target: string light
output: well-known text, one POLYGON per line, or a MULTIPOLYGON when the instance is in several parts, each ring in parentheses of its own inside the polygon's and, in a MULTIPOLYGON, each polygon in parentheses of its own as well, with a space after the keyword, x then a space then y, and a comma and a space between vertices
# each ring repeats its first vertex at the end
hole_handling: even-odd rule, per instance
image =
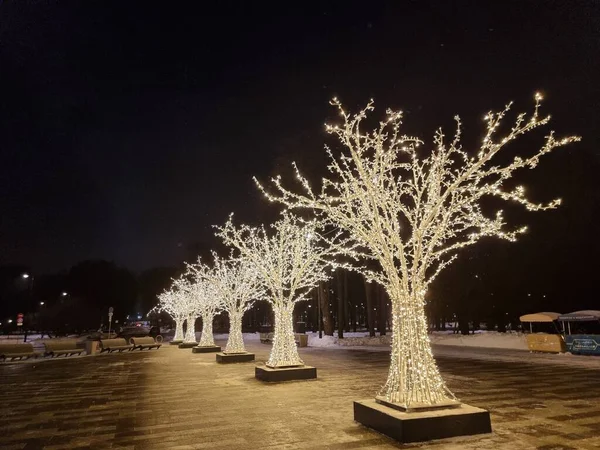
MULTIPOLYGON (((197 317, 202 317, 202 331, 199 346, 215 346, 213 331, 213 327, 214 317, 221 311, 223 304, 222 299, 217 294, 214 284, 210 281, 213 276, 213 269, 203 263, 199 258, 197 263, 193 264, 186 263, 187 270, 181 278, 175 281, 175 284, 188 295, 183 296, 188 304, 188 313, 194 317, 194 324, 197 317)), ((193 342, 195 342, 195 329, 193 342)))
POLYGON ((155 308, 158 312, 163 311, 170 315, 170 316, 175 322, 176 326, 173 341, 183 341, 184 337, 183 329, 183 325, 186 319, 186 311, 185 306, 181 300, 182 293, 171 288, 158 295, 159 305, 155 308))
POLYGON ((499 136, 498 127, 512 106, 511 102, 500 112, 490 112, 483 118, 488 127, 479 149, 471 156, 461 148, 461 120, 456 116, 457 127, 453 140, 447 141, 441 129, 435 133, 430 156, 417 155, 416 147, 424 142, 414 137, 399 134, 403 113, 387 110, 388 119, 377 128, 366 132, 361 129, 361 123, 374 108, 371 100, 363 110, 352 116, 345 112, 337 98, 331 101, 343 118, 343 124, 326 127, 327 132, 337 137, 344 149, 337 157, 326 147, 331 160, 328 168, 333 177, 323 179, 321 192, 314 191, 305 177, 294 167, 301 189, 300 193, 284 188, 280 177, 272 178, 277 194, 268 193, 255 178, 257 185, 269 200, 282 203, 290 209, 303 208, 314 211, 323 226, 330 225, 346 232, 355 244, 342 252, 358 260, 377 260, 381 270, 358 269, 370 279, 384 286, 392 302, 392 341, 391 362, 387 380, 379 395, 385 400, 406 408, 422 405, 440 405, 456 400, 443 381, 432 354, 424 308, 427 289, 433 279, 454 260, 459 250, 475 243, 485 236, 495 236, 513 242, 526 228, 507 229, 501 212, 489 217, 483 213, 482 198, 493 197, 518 203, 532 211, 551 209, 561 204, 558 198, 546 204, 531 202, 525 195, 525 189, 507 189, 506 182, 519 169, 537 167, 540 157, 580 138, 572 137, 557 139, 551 131, 532 157, 515 157, 509 164, 490 163, 504 146, 520 136, 548 123, 551 118, 538 116, 542 96, 536 93, 534 111, 528 115, 524 113, 518 115, 512 128, 503 136, 499 136))
POLYGON ((245 353, 246 351, 243 339, 242 328, 242 321, 244 313, 249 310, 257 299, 265 298, 265 290, 262 284, 259 274, 251 260, 245 257, 224 259, 213 253, 213 269, 209 274, 207 279, 213 285, 216 295, 222 300, 223 308, 229 315, 229 336, 224 353, 245 353))
POLYGON ((250 262, 253 268, 259 275, 266 292, 266 298, 272 306, 275 319, 273 345, 266 366, 273 368, 300 366, 305 365, 299 356, 295 340, 293 322, 293 311, 296 303, 307 299, 308 293, 320 282, 329 279, 328 268, 334 263, 329 259, 339 250, 334 246, 319 246, 320 237, 317 223, 303 221, 285 213, 280 220, 271 225, 271 233, 264 226, 254 227, 246 225, 234 226, 231 215, 224 227, 218 227, 216 235, 222 238, 225 243, 239 250, 240 254, 250 262))
POLYGON ((199 315, 199 300, 196 294, 197 286, 192 282, 190 280, 187 273, 173 281, 173 288, 179 293, 178 300, 181 310, 185 312, 187 325, 185 334, 183 340, 184 343, 197 343, 195 323, 199 315))

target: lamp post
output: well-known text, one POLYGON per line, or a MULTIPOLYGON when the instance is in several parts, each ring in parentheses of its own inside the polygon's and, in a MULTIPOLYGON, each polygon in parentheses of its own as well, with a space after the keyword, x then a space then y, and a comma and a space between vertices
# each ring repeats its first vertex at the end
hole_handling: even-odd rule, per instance
POLYGON ((112 307, 110 307, 108 311, 109 327, 108 333, 109 335, 109 340, 111 336, 111 331, 112 319, 114 308, 112 307))
MULTIPOLYGON (((21 278, 25 280, 28 284, 28 293, 27 308, 28 310, 32 303, 34 277, 28 273, 26 272, 25 272, 21 274, 21 278)), ((24 326, 24 338, 23 342, 25 343, 27 340, 27 333, 28 331, 27 326, 21 325, 24 326)))
POLYGON ((320 293, 317 293, 317 317, 318 331, 319 339, 323 338, 322 337, 322 333, 321 316, 321 304, 319 296, 320 296, 320 293))

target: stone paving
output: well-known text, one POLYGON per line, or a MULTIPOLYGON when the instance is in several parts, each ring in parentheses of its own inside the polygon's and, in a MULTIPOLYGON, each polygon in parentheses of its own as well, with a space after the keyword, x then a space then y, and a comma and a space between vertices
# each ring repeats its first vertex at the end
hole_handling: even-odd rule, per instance
MULTIPOLYGON (((108 448, 153 449, 359 449, 423 448, 436 450, 457 449, 600 449, 600 370, 526 363, 528 353, 523 353, 524 362, 503 362, 439 356, 438 362, 450 388, 464 402, 489 409, 492 415, 493 434, 406 445, 401 445, 353 422, 352 400, 372 397, 387 375, 388 353, 366 349, 326 348, 302 348, 301 353, 305 363, 318 367, 318 380, 270 384, 254 380, 254 363, 216 365, 214 354, 197 354, 165 345, 161 350, 0 365, 0 449, 99 449, 108 448)), ((256 353, 259 363, 268 357, 269 345, 252 343, 247 347, 256 353)))

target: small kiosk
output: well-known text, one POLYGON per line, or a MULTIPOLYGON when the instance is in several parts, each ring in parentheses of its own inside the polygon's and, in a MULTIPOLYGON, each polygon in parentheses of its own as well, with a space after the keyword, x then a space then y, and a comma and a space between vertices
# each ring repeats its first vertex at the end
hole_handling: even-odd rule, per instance
MULTIPOLYGON (((529 332, 526 336, 526 340, 530 351, 535 352, 562 353, 568 350, 564 340, 557 325, 557 320, 561 314, 554 312, 541 312, 539 313, 524 315, 520 317, 520 321, 529 324, 529 332)), ((527 330, 524 326, 524 331, 527 332, 527 330)))
POLYGON ((600 311, 590 310, 584 310, 558 316, 562 324, 567 350, 573 354, 592 355, 600 355, 600 311))

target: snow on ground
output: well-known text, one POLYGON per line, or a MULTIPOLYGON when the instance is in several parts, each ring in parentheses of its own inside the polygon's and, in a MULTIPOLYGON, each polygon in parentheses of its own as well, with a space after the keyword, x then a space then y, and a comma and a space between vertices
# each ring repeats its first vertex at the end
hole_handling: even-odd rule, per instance
MULTIPOLYGON (((260 341, 260 334, 258 333, 243 333, 244 342, 260 341)), ((227 341, 228 337, 228 333, 215 333, 214 335, 214 339, 216 340, 220 340, 227 341)), ((201 332, 196 332, 197 339, 199 341, 201 336, 201 332)))
MULTIPOLYGON (((546 364, 593 369, 600 369, 600 357, 576 355, 570 353, 554 354, 528 352, 525 337, 522 333, 511 332, 507 333, 489 332, 484 331, 468 336, 464 336, 447 332, 435 332, 430 335, 435 357, 525 363, 536 364, 546 364)), ((391 335, 370 337, 364 332, 359 333, 344 333, 345 338, 339 339, 335 336, 324 336, 320 340, 317 333, 309 333, 309 347, 334 349, 342 347, 353 350, 376 351, 388 352, 390 348, 391 335)))
POLYGON ((461 346, 510 349, 523 350, 528 350, 525 334, 515 332, 511 332, 501 333, 493 331, 482 331, 470 335, 452 334, 452 332, 433 332, 430 336, 430 340, 433 344, 444 345, 461 346))
MULTIPOLYGON (((495 348, 523 350, 528 350, 524 334, 513 332, 506 333, 490 332, 479 332, 473 335, 464 336, 459 334, 452 334, 452 332, 435 332, 430 335, 430 339, 433 344, 442 345, 495 348)), ((391 335, 369 337, 367 332, 352 332, 348 333, 344 333, 344 338, 340 339, 336 336, 323 336, 320 340, 317 333, 307 333, 309 336, 309 346, 316 347, 349 346, 389 346, 391 343, 391 335)))
MULTIPOLYGON (((15 344, 24 342, 24 337, 23 333, 18 335, 4 335, 0 336, 0 344, 15 344)), ((27 341, 28 343, 41 338, 40 334, 31 334, 27 336, 27 341)))
POLYGON ((539 353, 520 350, 499 348, 469 347, 467 346, 463 347, 446 345, 442 346, 434 345, 433 348, 434 356, 439 357, 481 360, 514 363, 539 364, 574 367, 592 369, 600 369, 600 357, 596 356, 580 355, 574 355, 570 353, 550 354, 552 353, 539 353))
POLYGON ((317 333, 308 332, 308 345, 312 347, 358 346, 384 346, 389 347, 391 343, 391 335, 381 336, 369 337, 367 332, 354 332, 344 333, 344 338, 340 339, 336 336, 330 336, 324 335, 320 339, 317 333))

